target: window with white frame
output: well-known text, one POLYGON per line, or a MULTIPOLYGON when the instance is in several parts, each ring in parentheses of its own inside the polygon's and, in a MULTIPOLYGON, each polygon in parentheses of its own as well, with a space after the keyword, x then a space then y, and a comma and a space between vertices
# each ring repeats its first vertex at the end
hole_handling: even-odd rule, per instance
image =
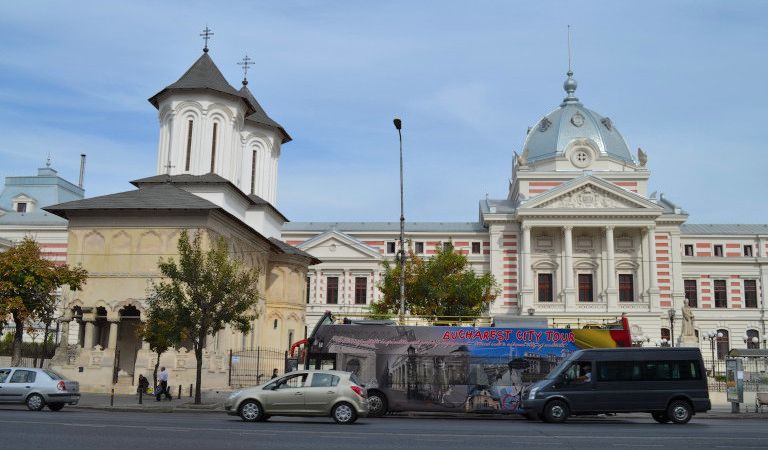
POLYGON ((473 242, 471 242, 471 253, 474 254, 480 254, 482 246, 481 247, 481 242, 477 241, 473 242))
POLYGON ((392 241, 388 241, 387 243, 386 241, 386 253, 388 254, 392 254, 396 253, 396 242, 392 241))

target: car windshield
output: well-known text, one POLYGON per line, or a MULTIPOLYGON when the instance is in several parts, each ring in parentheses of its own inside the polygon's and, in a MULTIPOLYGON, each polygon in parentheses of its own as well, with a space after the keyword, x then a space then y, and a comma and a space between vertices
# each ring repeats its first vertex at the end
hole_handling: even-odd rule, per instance
POLYGON ((576 352, 563 361, 554 369, 549 373, 545 379, 549 380, 553 380, 557 378, 566 368, 570 367, 572 361, 578 358, 581 352, 576 352))
POLYGON ((52 380, 63 380, 64 378, 63 376, 52 370, 48 369, 44 369, 43 372, 47 374, 52 380))

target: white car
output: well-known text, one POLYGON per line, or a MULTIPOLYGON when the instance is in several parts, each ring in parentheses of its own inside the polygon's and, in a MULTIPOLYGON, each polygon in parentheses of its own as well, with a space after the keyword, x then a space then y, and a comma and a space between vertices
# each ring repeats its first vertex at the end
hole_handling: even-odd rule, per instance
POLYGON ((56 372, 48 369, 14 367, 12 368, 0 368, 0 403, 9 404, 26 404, 29 410, 39 411, 47 405, 50 410, 59 411, 67 404, 74 405, 78 403, 80 398, 79 385, 77 381, 67 380, 56 372))

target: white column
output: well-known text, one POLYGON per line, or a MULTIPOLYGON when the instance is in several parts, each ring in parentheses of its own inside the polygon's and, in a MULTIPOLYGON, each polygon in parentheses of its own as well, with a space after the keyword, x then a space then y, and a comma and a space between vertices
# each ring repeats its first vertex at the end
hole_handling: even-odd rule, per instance
POLYGON ((616 289, 616 283, 615 259, 614 240, 614 226, 610 225, 605 227, 605 233, 607 256, 608 281, 606 286, 610 289, 616 289))
POLYGON ((565 296, 564 300, 566 305, 566 311, 568 307, 574 304, 576 298, 575 296, 576 290, 574 284, 573 253, 573 246, 572 231, 573 227, 571 225, 563 226, 564 246, 564 252, 565 290, 564 292, 565 296))
POLYGON ((526 290, 532 289, 531 253, 531 227, 528 225, 523 225, 523 250, 521 254, 523 262, 521 269, 523 277, 523 289, 526 290))
POLYGON ((118 326, 119 322, 115 321, 110 321, 110 327, 108 344, 108 348, 112 349, 116 349, 118 330, 118 326))
POLYGON ((94 345, 93 341, 94 339, 94 322, 90 320, 86 322, 84 318, 85 328, 85 332, 84 337, 83 348, 88 349, 92 349, 94 345))

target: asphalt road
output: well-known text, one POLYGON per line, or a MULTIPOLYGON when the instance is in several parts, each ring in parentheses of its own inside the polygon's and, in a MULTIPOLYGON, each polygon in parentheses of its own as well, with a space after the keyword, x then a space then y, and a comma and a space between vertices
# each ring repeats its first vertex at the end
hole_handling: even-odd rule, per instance
POLYGON ((697 417, 687 425, 659 425, 649 419, 624 419, 620 417, 581 419, 574 419, 565 424, 557 425, 514 419, 399 418, 363 419, 350 426, 337 425, 329 418, 273 418, 267 423, 245 423, 234 417, 216 413, 166 413, 110 412, 66 408, 60 412, 31 412, 17 408, 5 407, 0 410, 0 435, 6 447, 14 449, 91 449, 108 450, 136 448, 172 450, 248 448, 275 449, 333 449, 346 448, 363 450, 386 449, 439 449, 510 448, 583 449, 598 448, 602 450, 631 448, 768 449, 768 427, 763 420, 708 419, 697 417))

